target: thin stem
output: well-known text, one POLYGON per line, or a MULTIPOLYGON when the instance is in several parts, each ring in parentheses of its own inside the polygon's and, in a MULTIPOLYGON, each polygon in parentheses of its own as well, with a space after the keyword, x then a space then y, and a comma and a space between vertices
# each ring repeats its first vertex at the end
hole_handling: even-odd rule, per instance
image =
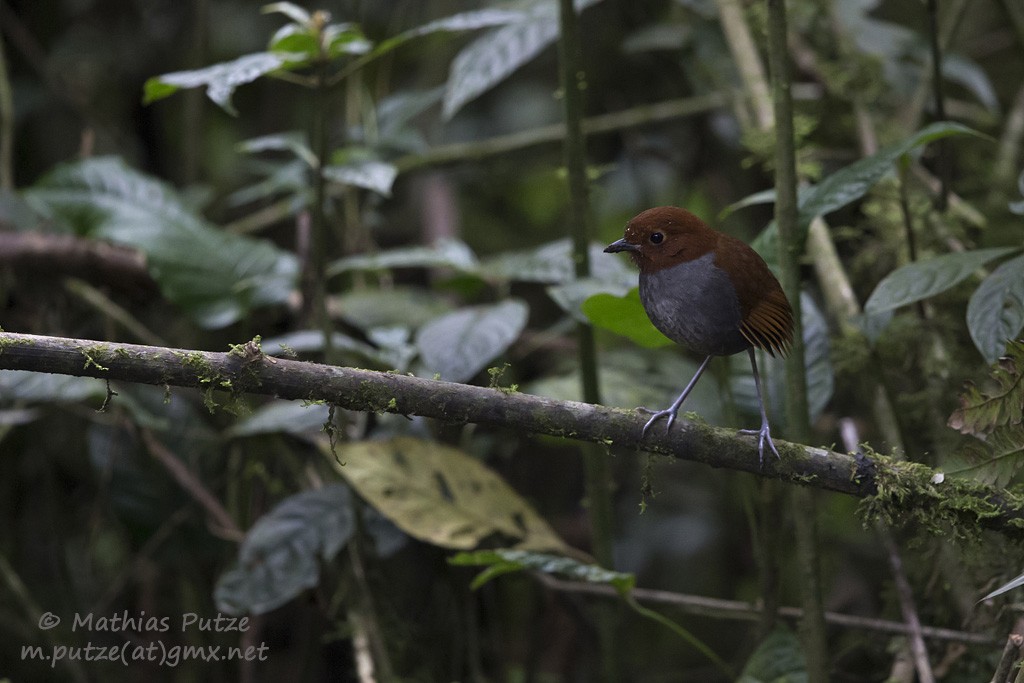
POLYGON ((911 650, 920 683, 934 683, 935 679, 928 658, 928 654, 924 642, 921 625, 913 599, 913 593, 904 571, 899 551, 888 529, 877 524, 877 531, 882 541, 888 556, 904 621, 907 625, 911 650))
MULTIPOLYGON (((791 436, 805 442, 810 435, 801 315, 799 262, 802 249, 802 240, 798 233, 797 185, 795 140, 787 42, 786 10, 784 0, 767 0, 769 69, 772 77, 772 95, 776 137, 776 154, 775 158, 776 190, 775 217, 779 232, 779 260, 783 287, 789 297, 795 320, 794 341, 786 371, 786 386, 787 427, 791 436)), ((815 526, 817 510, 813 496, 805 489, 794 490, 791 502, 795 518, 796 543, 801 564, 801 591, 805 613, 801 628, 806 655, 808 679, 815 683, 825 683, 828 679, 828 655, 815 526)))
POLYGON ((327 115, 329 86, 327 82, 329 62, 327 54, 321 53, 315 65, 315 79, 310 136, 312 150, 316 159, 313 180, 313 194, 311 210, 311 228, 309 257, 304 290, 305 297, 309 297, 306 312, 322 332, 324 356, 329 363, 333 357, 332 331, 326 301, 327 224, 326 217, 326 179, 323 172, 328 154, 327 115))
MULTIPOLYGON (((932 68, 932 85, 936 118, 940 121, 946 120, 946 116, 943 87, 940 37, 938 25, 938 0, 928 0, 929 31, 932 68)), ((950 169, 948 147, 945 140, 938 140, 937 144, 938 164, 938 173, 941 185, 940 192, 936 200, 936 208, 941 211, 945 210, 948 204, 950 169)))
MULTIPOLYGON (((590 231, 589 191, 586 170, 585 137, 582 128, 583 90, 586 86, 578 35, 577 19, 572 0, 560 0, 560 21, 559 56, 565 123, 564 155, 569 187, 569 222, 572 230, 573 254, 576 278, 584 278, 590 275, 589 247, 590 231)), ((587 490, 595 556, 601 564, 608 567, 612 566, 611 476, 607 458, 591 447, 585 450, 587 490)), ((595 344, 592 327, 581 322, 577 327, 578 352, 583 400, 588 403, 600 404, 599 385, 595 344)))
MULTIPOLYGON (((765 607, 746 602, 643 588, 635 588, 630 591, 631 596, 640 602, 674 607, 684 613, 716 619, 743 621, 755 621, 760 619, 765 607)), ((828 624, 875 632, 906 635, 909 631, 904 622, 833 612, 828 612, 825 617, 828 624)), ((560 579, 548 574, 534 573, 533 577, 552 590, 565 593, 589 595, 606 598, 619 599, 622 595, 614 588, 606 584, 591 584, 560 579)), ((1001 642, 986 634, 921 625, 921 634, 930 639, 990 647, 1001 642)), ((803 612, 799 607, 783 606, 776 611, 778 616, 788 620, 797 620, 803 618, 803 612)))
POLYGON ((13 155, 14 133, 14 106, 4 50, 2 36, 0 36, 0 190, 10 191, 14 189, 13 155))

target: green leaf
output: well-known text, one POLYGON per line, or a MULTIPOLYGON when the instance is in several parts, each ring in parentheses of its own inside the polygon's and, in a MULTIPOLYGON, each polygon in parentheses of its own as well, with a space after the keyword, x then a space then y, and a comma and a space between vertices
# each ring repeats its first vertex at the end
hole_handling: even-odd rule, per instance
POLYGON ((789 630, 781 627, 771 632, 760 644, 747 662, 739 679, 739 683, 805 683, 808 679, 802 646, 799 639, 789 630))
POLYGON ((1024 417, 1024 340, 1017 340, 1006 346, 1006 355, 998 359, 993 365, 990 373, 994 383, 993 390, 982 392, 972 383, 967 383, 964 393, 960 396, 960 405, 949 418, 948 426, 965 434, 984 435, 1000 427, 1020 424, 1024 417))
POLYGON ((454 239, 444 239, 431 246, 417 246, 392 249, 374 254, 360 255, 342 258, 328 265, 327 271, 330 276, 352 271, 383 270, 398 268, 425 268, 448 267, 462 271, 474 271, 478 264, 472 251, 464 242, 454 239))
POLYGON ((351 162, 343 165, 329 165, 324 167, 322 172, 326 179, 344 185, 359 187, 373 191, 385 197, 390 197, 393 184, 398 172, 395 165, 382 161, 369 159, 351 162))
POLYGON ((77 377, 16 370, 0 370, 0 395, 4 402, 49 403, 72 403, 91 398, 99 398, 105 396, 106 386, 103 380, 89 377, 77 377))
POLYGON ((1024 427, 1020 423, 1009 426, 1001 426, 984 436, 984 440, 977 439, 969 441, 965 446, 948 458, 944 464, 943 469, 946 473, 954 476, 967 477, 999 489, 1006 488, 1024 465, 1024 427))
POLYGON ((430 321, 418 330, 415 341, 425 368, 424 373, 428 376, 436 373, 446 380, 456 382, 466 382, 486 367, 488 363, 501 354, 516 340, 526 325, 528 309, 525 303, 517 300, 508 300, 497 304, 463 308, 430 321))
POLYGON ((326 51, 329 58, 336 58, 348 55, 361 55, 370 51, 373 46, 372 42, 366 39, 358 25, 350 23, 328 25, 324 30, 324 40, 326 44, 326 51))
POLYGON ((316 168, 318 164, 316 156, 307 144, 305 133, 296 131, 281 133, 263 136, 244 141, 237 146, 241 152, 253 154, 265 151, 290 151, 310 168, 316 168))
POLYGON ((381 441, 366 441, 344 446, 340 455, 345 465, 338 465, 326 444, 321 447, 325 455, 359 495, 397 526, 411 536, 440 547, 455 549, 472 549, 485 540, 502 539, 520 550, 567 552, 567 547, 540 515, 499 476, 481 462, 461 451, 435 442, 405 437, 381 441))
POLYGON ((491 8, 461 13, 433 21, 416 28, 408 30, 378 44, 371 54, 372 59, 381 56, 414 38, 438 32, 453 32, 475 30, 482 28, 504 25, 522 20, 525 14, 520 11, 491 8))
POLYGON ((600 293, 589 297, 581 305, 582 313, 596 326, 626 337, 646 348, 655 348, 672 344, 673 342, 656 329, 647 316, 639 296, 638 288, 634 287, 622 297, 609 293, 600 293))
POLYGON ((806 227, 815 216, 824 215, 849 204, 863 196, 872 186, 889 173, 896 160, 916 148, 953 135, 971 135, 985 139, 991 138, 970 128, 954 122, 936 122, 924 128, 900 143, 885 148, 873 155, 860 160, 832 174, 805 192, 800 203, 800 224, 806 227))
POLYGON ((582 304, 591 297, 598 294, 610 294, 614 296, 625 296, 630 291, 630 284, 624 284, 618 285, 594 278, 585 278, 561 284, 549 286, 546 291, 551 298, 566 312, 579 322, 587 323, 589 320, 582 310, 582 304))
MULTIPOLYGON (((567 283, 576 281, 572 241, 565 238, 525 250, 502 253, 485 261, 479 270, 481 274, 492 281, 519 281, 549 283, 567 283)), ((603 252, 604 246, 595 242, 589 245, 589 257, 592 277, 604 281, 626 284, 635 284, 636 273, 626 265, 623 259, 611 257, 603 252)))
POLYGON ((320 432, 329 417, 329 407, 321 404, 305 405, 296 401, 277 400, 267 403, 233 425, 225 433, 225 437, 236 438, 281 433, 300 435, 307 435, 320 432))
POLYGON ((969 300, 966 317, 968 329, 977 348, 988 362, 995 362, 1003 352, 1008 341, 1018 336, 1024 328, 1024 254, 1001 264, 984 280, 969 300))
POLYGON ((1024 574, 1022 574, 1009 582, 991 592, 981 599, 979 603, 990 599, 1008 591, 1024 585, 1024 574))
POLYGON ((969 277, 986 263, 1014 251, 1014 248, 991 248, 944 255, 902 266, 888 275, 878 284, 863 308, 867 314, 874 314, 904 306, 934 296, 951 288, 969 277))
POLYGON ((425 289, 400 286, 386 289, 372 289, 354 290, 335 298, 339 310, 345 319, 365 330, 382 327, 404 327, 409 329, 418 327, 428 321, 451 311, 453 307, 445 298, 425 289))
POLYGON ((945 78, 962 86, 974 95, 981 104, 994 114, 998 114, 1000 108, 999 100, 992 83, 985 71, 978 63, 962 55, 953 53, 948 53, 943 56, 942 63, 942 73, 945 78))
MULTIPOLYGON (((646 350, 634 347, 607 350, 600 354, 600 372, 602 401, 605 405, 629 408, 639 406, 662 408, 670 405, 697 369, 696 363, 674 349, 646 350)), ((523 388, 526 392, 560 400, 581 401, 582 397, 578 367, 574 366, 572 371, 559 375, 546 375, 530 382, 523 388)), ((723 424, 722 393, 714 382, 703 381, 698 383, 686 401, 685 410, 695 412, 709 424, 723 424)))
POLYGON ((294 55, 302 55, 304 60, 311 61, 318 56, 319 48, 318 37, 310 27, 294 23, 289 23, 278 29, 270 39, 268 47, 271 52, 278 53, 290 53, 294 55))
POLYGON ((261 13, 265 14, 278 13, 283 14, 294 21, 301 24, 305 24, 310 22, 311 18, 310 14, 302 7, 291 2, 277 2, 265 5, 261 9, 261 13))
POLYGON ((268 242, 222 232, 192 212, 169 186, 128 167, 119 157, 100 157, 60 166, 24 193, 26 200, 52 221, 70 226, 80 234, 137 248, 146 254, 149 270, 165 297, 189 313, 201 325, 212 329, 234 323, 255 307, 284 303, 293 289, 298 271, 295 257, 268 242))
POLYGON ((348 488, 341 484, 333 484, 317 490, 305 491, 287 498, 258 520, 248 532, 240 547, 236 564, 221 576, 217 583, 214 594, 218 609, 229 614, 262 614, 282 605, 304 590, 316 586, 319 581, 319 561, 330 561, 352 536, 354 525, 348 488))
MULTIPOLYGON (((894 163, 902 156, 923 145, 953 135, 971 135, 988 140, 992 138, 970 128, 954 122, 935 122, 901 142, 883 149, 871 156, 859 160, 832 174, 814 186, 801 188, 798 194, 800 236, 801 242, 811 221, 816 217, 839 209, 863 197, 869 189, 891 171, 894 163)), ((769 263, 774 263, 777 252, 777 227, 773 220, 752 245, 769 263)), ((762 202, 770 197, 774 199, 774 189, 760 192, 727 208, 725 214, 740 207, 762 202)))
POLYGON ((168 73, 148 79, 145 84, 143 103, 148 104, 168 96, 182 88, 206 87, 206 95, 219 106, 232 115, 238 115, 231 102, 231 95, 238 86, 253 81, 262 76, 289 65, 297 65, 293 56, 286 53, 261 52, 243 56, 234 60, 195 70, 168 73))
POLYGON ((627 594, 635 585, 635 575, 612 571, 594 564, 584 563, 572 558, 542 553, 519 550, 498 549, 469 552, 462 552, 448 559, 449 563, 458 566, 487 566, 486 570, 477 576, 471 584, 471 588, 477 589, 493 578, 501 574, 526 570, 559 576, 586 583, 610 585, 621 595, 627 594))
MULTIPOLYGON (((453 61, 451 65, 442 108, 442 114, 445 120, 450 119, 466 104, 504 80, 554 41, 558 33, 557 4, 550 0, 543 0, 532 4, 528 12, 513 23, 509 23, 480 37, 461 51, 453 61)), ((575 5, 578 12, 599 0, 576 0, 575 5)))

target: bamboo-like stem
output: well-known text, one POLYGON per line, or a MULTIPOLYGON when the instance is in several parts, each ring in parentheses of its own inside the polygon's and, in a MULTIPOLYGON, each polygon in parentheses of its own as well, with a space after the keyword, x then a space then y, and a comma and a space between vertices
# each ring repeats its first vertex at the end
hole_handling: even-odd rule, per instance
POLYGON ((14 132, 14 119, 15 115, 13 99, 7 66, 2 36, 0 36, 0 190, 7 191, 12 191, 14 187, 13 156, 14 132))
MULTIPOLYGON (((575 275, 579 279, 590 275, 589 246, 591 232, 588 183, 586 173, 585 137, 582 127, 583 91, 586 86, 579 41, 576 12, 572 0, 560 0, 559 60, 565 123, 564 157, 568 179, 569 197, 569 222, 571 226, 575 275)), ((608 459, 591 447, 584 451, 587 493, 595 556, 603 566, 612 567, 612 542, 611 477, 608 459)), ((600 404, 600 398, 596 349, 593 330, 588 324, 578 323, 576 330, 583 400, 589 403, 600 404)))
MULTIPOLYGON (((806 442, 810 434, 800 296, 801 284, 799 271, 802 243, 798 230, 796 157, 791 88, 788 61, 786 11, 784 0, 767 0, 769 65, 776 137, 775 173, 776 181, 775 219, 779 232, 779 260, 783 288, 788 294, 795 318, 794 342, 786 369, 786 388, 787 426, 790 436, 806 442)), ((803 489, 792 491, 791 506, 794 517, 797 548, 800 559, 801 591, 805 615, 800 625, 806 656, 808 679, 813 683, 826 683, 828 679, 828 656, 819 562, 816 544, 816 506, 812 493, 803 489)))
MULTIPOLYGON (((940 43, 938 20, 938 0, 927 0, 928 6, 930 49, 931 53, 932 83, 936 119, 942 121, 946 120, 945 101, 943 86, 942 67, 942 47, 940 43)), ((940 191, 936 199, 936 208, 941 211, 945 210, 948 204, 950 173, 949 148, 945 139, 936 142, 938 158, 938 174, 940 181, 940 191)))
MULTIPOLYGON (((327 192, 324 171, 328 155, 327 113, 329 88, 328 79, 329 58, 320 38, 320 53, 315 63, 314 90, 310 132, 310 144, 316 160, 316 166, 313 170, 313 194, 311 210, 311 230, 307 268, 304 274, 303 301, 305 312, 311 322, 322 332, 325 358, 331 360, 333 356, 332 331, 326 301, 327 226, 326 215, 327 192)), ((314 18, 322 29, 328 19, 319 12, 314 18)))

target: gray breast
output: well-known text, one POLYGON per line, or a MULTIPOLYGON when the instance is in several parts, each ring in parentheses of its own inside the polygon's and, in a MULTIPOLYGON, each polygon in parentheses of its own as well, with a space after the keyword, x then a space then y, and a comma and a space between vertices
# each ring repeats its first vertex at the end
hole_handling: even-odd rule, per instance
POLYGON ((669 338, 694 352, 702 354, 727 355, 737 353, 751 346, 738 331, 741 313, 735 290, 724 271, 716 267, 713 262, 714 255, 709 253, 697 259, 651 273, 640 273, 640 297, 654 326, 669 338))

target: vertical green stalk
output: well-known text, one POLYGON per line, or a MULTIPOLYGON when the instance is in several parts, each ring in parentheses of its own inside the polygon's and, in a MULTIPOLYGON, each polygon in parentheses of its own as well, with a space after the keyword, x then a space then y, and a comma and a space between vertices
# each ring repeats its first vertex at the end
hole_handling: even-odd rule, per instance
POLYGON ((310 213, 311 219, 311 232, 309 246, 309 261, 303 291, 309 302, 306 313, 323 334, 325 360, 330 364, 333 355, 332 330, 327 308, 326 293, 327 224, 326 217, 326 183, 323 171, 328 153, 327 114, 329 85, 328 80, 329 58, 324 47, 323 29, 329 20, 324 12, 317 11, 311 20, 317 24, 320 46, 320 51, 315 66, 315 78, 313 104, 311 118, 310 142, 316 161, 313 178, 313 195, 310 213))
MULTIPOLYGON (((936 117, 940 121, 946 120, 942 73, 940 37, 938 23, 938 0, 928 0, 929 29, 932 69, 932 84, 936 117)), ((941 211, 945 210, 948 204, 950 171, 949 148, 944 139, 937 141, 938 165, 938 173, 941 184, 939 195, 936 200, 936 208, 941 211)))
POLYGON ((2 39, 0 37, 0 190, 9 191, 14 190, 13 167, 13 151, 14 109, 13 100, 2 39))
MULTIPOLYGON (((590 272, 589 254, 590 222, 588 187, 586 173, 585 140, 582 128, 582 92, 585 87, 575 10, 572 0, 560 0, 560 17, 561 27, 559 43, 560 75, 564 106, 566 131, 564 147, 564 158, 568 176, 570 220, 572 234, 575 274, 577 278, 587 277, 590 272)), ((611 479, 608 458, 600 449, 590 446, 584 451, 590 518, 592 527, 594 555, 603 566, 612 567, 612 544, 611 479)), ((589 403, 600 403, 596 350, 592 327, 581 322, 576 328, 583 400, 589 403)))
MULTIPOLYGON (((775 217, 779 233, 779 260, 783 286, 790 300, 796 324, 793 347, 786 371, 786 397, 788 437, 805 444, 810 438, 804 351, 801 317, 799 259, 803 248, 798 226, 797 184, 791 84, 788 63, 786 12, 784 0, 767 0, 769 65, 772 78, 772 94, 776 131, 776 194, 775 217)), ((800 628, 805 650, 808 678, 813 683, 827 683, 828 657, 819 563, 816 546, 816 506, 812 493, 803 487, 792 491, 791 508, 793 514, 800 570, 799 585, 801 589, 805 615, 800 628)))

